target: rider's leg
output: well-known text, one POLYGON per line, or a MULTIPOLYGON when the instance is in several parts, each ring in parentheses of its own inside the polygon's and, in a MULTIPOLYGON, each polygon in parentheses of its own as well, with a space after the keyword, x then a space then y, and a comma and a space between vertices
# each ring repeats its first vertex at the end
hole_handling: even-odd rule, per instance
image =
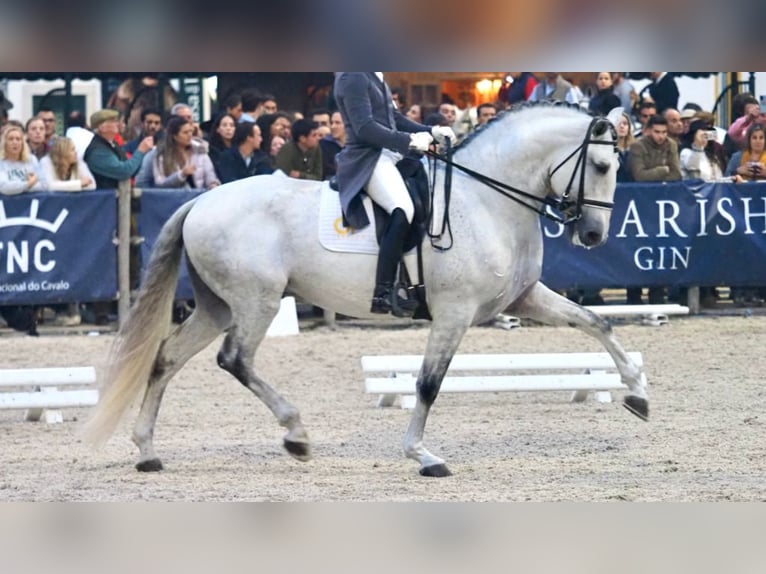
MULTIPOLYGON (((397 267, 401 259, 405 238, 409 230, 414 212, 414 208, 405 184, 395 165, 397 158, 396 154, 384 150, 378 162, 368 185, 368 194, 372 200, 382 207, 391 217, 381 240, 376 275, 376 284, 371 306, 371 313, 390 313, 394 307, 394 299, 397 295, 394 283, 397 267)), ((417 302, 398 297, 396 305, 403 314, 411 315, 417 306, 417 302)))

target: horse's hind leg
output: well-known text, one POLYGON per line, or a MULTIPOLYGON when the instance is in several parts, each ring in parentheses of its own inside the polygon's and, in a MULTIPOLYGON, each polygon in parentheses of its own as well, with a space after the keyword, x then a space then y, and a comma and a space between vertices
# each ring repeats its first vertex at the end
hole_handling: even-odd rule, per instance
MULTIPOLYGON (((255 312, 256 321, 245 321, 232 327, 228 332, 218 356, 218 365, 229 372, 244 386, 256 395, 271 411, 277 419, 280 425, 289 429, 283 440, 284 447, 290 455, 301 461, 310 461, 310 444, 308 436, 302 424, 299 411, 262 379, 255 374, 253 366, 256 349, 263 339, 272 320, 279 310, 280 292, 273 299, 265 300, 261 297, 255 312)), ((235 316, 248 317, 246 315, 234 309, 235 316)), ((246 311, 251 314, 255 311, 251 308, 246 311)))
POLYGON ((140 455, 139 461, 136 465, 137 471, 148 472, 162 470, 162 463, 155 453, 153 445, 153 434, 162 398, 169 381, 183 366, 187 361, 212 342, 224 329, 230 319, 230 312, 227 306, 204 285, 199 280, 193 268, 189 266, 190 274, 195 287, 195 296, 196 306, 190 317, 177 328, 163 344, 158 354, 134 428, 132 439, 139 449, 140 455))
POLYGON ((642 382, 640 369, 627 354, 613 333, 610 324, 603 318, 559 295, 538 282, 530 290, 524 297, 511 308, 516 315, 529 318, 553 325, 577 327, 600 341, 612 357, 621 376, 621 381, 629 387, 629 393, 624 400, 624 407, 643 420, 648 420, 648 400, 646 388, 642 382))

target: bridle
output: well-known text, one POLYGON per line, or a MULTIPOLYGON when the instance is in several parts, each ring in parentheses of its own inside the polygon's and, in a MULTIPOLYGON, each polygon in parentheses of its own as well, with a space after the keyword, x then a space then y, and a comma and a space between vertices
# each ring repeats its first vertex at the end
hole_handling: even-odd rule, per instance
POLYGON ((552 178, 554 174, 577 155, 577 160, 567 187, 561 197, 546 196, 541 198, 477 172, 452 160, 452 148, 448 139, 445 143, 446 147, 444 154, 430 151, 426 155, 445 163, 445 219, 442 225, 442 234, 448 225, 448 212, 452 167, 456 168, 506 197, 551 220, 564 225, 572 224, 582 218, 582 210, 584 206, 606 209, 613 209, 614 203, 585 198, 585 164, 589 145, 611 145, 617 152, 617 136, 615 128, 604 117, 595 117, 591 121, 581 144, 549 172, 548 179, 552 178), (600 122, 606 122, 614 139, 606 141, 593 139, 593 130, 600 122), (571 197, 571 191, 579 169, 579 190, 575 201, 571 197), (529 200, 539 203, 539 206, 529 204, 524 200, 529 200))

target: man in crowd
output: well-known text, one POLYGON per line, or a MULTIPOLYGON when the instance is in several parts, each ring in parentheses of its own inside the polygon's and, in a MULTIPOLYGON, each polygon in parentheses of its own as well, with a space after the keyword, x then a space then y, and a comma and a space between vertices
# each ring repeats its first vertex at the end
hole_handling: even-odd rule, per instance
POLYGON ((336 168, 335 156, 345 147, 346 139, 346 135, 345 126, 340 112, 337 111, 332 114, 330 122, 330 134, 319 141, 322 157, 323 175, 324 179, 329 179, 336 174, 337 166, 336 168))
POLYGON ((277 155, 275 163, 276 168, 281 170, 291 177, 302 179, 322 180, 322 157, 319 142, 318 125, 311 120, 299 119, 294 122, 291 129, 292 139, 284 144, 277 155))
MULTIPOLYGON (((663 116, 655 115, 648 120, 645 130, 645 135, 630 146, 629 166, 635 182, 651 182, 678 181, 682 179, 678 147, 675 141, 669 138, 667 121, 663 116)), ((651 287, 648 294, 650 304, 663 304, 665 300, 665 287, 651 287)), ((627 303, 632 305, 641 303, 641 287, 634 287, 627 290, 627 303)))
POLYGON ((143 140, 148 137, 152 138, 155 144, 159 142, 162 125, 162 118, 159 110, 152 108, 144 108, 141 113, 141 133, 135 138, 127 142, 123 147, 126 152, 132 155, 143 140))
POLYGON ((232 147, 224 151, 220 156, 216 168, 222 184, 256 175, 273 173, 268 155, 260 149, 262 138, 260 128, 255 122, 239 122, 236 127, 232 142, 232 147))
POLYGON ((477 127, 485 124, 492 119, 497 116, 497 109, 495 104, 489 103, 481 103, 477 108, 476 115, 477 113, 477 127))

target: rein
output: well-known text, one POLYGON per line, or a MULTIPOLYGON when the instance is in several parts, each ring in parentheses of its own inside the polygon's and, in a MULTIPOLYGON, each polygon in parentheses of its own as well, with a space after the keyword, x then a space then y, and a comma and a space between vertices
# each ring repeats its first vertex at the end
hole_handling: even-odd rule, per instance
MULTIPOLYGON (((442 251, 452 246, 452 235, 449 229, 449 204, 453 166, 504 196, 548 219, 563 225, 568 225, 577 221, 582 217, 582 207, 587 206, 608 209, 613 209, 613 202, 584 199, 585 175, 584 165, 589 145, 605 145, 616 146, 616 135, 614 128, 610 126, 615 137, 613 141, 600 141, 591 138, 593 129, 597 122, 606 120, 602 118, 594 118, 590 123, 583 142, 550 172, 549 179, 572 158, 579 153, 572 175, 566 189, 560 198, 548 197, 539 197, 475 171, 452 160, 452 148, 447 139, 446 143, 446 152, 442 154, 428 150, 425 154, 435 160, 439 160, 445 163, 445 213, 440 233, 433 235, 429 232, 430 239, 440 239, 446 228, 450 234, 450 244, 447 248, 434 246, 442 251), (580 166, 579 191, 575 203, 570 199, 572 188, 577 172, 580 166), (539 207, 526 203, 525 199, 540 203, 539 207)), ((433 176, 432 182, 435 182, 435 170, 432 170, 433 176)))

